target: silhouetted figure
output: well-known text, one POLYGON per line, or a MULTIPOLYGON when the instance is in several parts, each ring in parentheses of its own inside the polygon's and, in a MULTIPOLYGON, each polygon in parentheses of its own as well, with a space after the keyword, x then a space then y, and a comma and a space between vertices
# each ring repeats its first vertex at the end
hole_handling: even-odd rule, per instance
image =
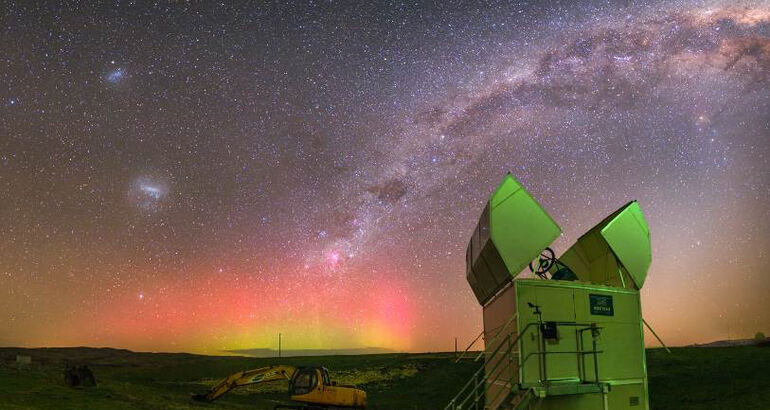
POLYGON ((96 386, 95 378, 91 370, 86 365, 74 366, 67 364, 64 371, 64 384, 70 387, 91 387, 96 386))

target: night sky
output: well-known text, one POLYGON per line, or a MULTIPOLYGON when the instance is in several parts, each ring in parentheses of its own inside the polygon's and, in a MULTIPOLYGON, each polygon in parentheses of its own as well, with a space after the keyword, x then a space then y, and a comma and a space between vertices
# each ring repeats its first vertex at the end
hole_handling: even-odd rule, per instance
POLYGON ((193 4, 182 2, 38 5, 29 0, 2 4, 0 19, 0 346, 106 346, 142 350, 217 353, 227 350, 277 347, 277 333, 282 332, 284 349, 341 349, 371 347, 408 351, 453 350, 455 336, 463 347, 481 331, 481 311, 465 279, 465 247, 488 196, 510 170, 565 230, 553 247, 561 252, 598 221, 631 199, 638 199, 650 223, 654 259, 643 293, 644 317, 669 344, 689 344, 770 331, 770 2, 679 2, 516 2, 428 5, 406 3, 322 2, 269 5, 193 4))

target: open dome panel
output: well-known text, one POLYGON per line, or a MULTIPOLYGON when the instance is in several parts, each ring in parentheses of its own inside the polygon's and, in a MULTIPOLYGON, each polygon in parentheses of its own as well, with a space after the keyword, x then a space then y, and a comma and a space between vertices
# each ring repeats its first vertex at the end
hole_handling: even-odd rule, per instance
POLYGON ((639 205, 635 200, 629 204, 600 231, 614 253, 633 279, 638 289, 642 289, 651 261, 651 245, 649 228, 639 205))
POLYGON ((578 239, 559 259, 575 273, 579 280, 599 284, 622 287, 634 287, 641 290, 651 262, 651 249, 649 229, 640 207, 636 201, 632 201, 617 210, 578 239))
POLYGON ((560 235, 561 229, 544 209, 516 179, 508 173, 490 199, 480 218, 479 222, 469 243, 466 255, 467 272, 466 277, 479 302, 483 305, 508 283, 512 280, 534 259, 560 235))

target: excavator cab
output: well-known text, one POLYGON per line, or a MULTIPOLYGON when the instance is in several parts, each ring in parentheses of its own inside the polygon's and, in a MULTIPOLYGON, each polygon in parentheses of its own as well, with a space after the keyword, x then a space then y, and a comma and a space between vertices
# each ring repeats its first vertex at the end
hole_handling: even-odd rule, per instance
POLYGON ((338 407, 366 408, 366 393, 362 390, 357 389, 355 386, 340 386, 330 381, 329 373, 327 368, 319 366, 319 367, 299 367, 289 381, 289 392, 292 400, 308 403, 317 404, 333 404, 338 407))
MULTIPOLYGON (((295 373, 289 384, 289 395, 301 395, 308 394, 316 388, 318 384, 318 373, 314 367, 300 367, 295 373)), ((325 372, 326 378, 328 381, 328 372, 325 372)), ((325 381, 323 384, 326 385, 325 381)))
POLYGON ((332 382, 331 383, 328 369, 325 367, 320 367, 319 370, 321 371, 322 379, 322 384, 326 386, 331 386, 336 385, 336 382, 332 382))

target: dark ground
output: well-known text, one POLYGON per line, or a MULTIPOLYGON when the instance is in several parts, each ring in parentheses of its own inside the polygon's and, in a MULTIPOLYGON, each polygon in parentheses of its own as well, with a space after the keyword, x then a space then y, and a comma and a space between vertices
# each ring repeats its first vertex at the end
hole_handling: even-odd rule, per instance
MULTIPOLYGON (((367 391, 371 409, 441 409, 476 369, 478 364, 467 360, 455 365, 452 354, 394 354, 347 356, 301 357, 279 359, 203 356, 184 354, 138 353, 123 350, 82 348, 40 349, 1 348, 0 353, 0 409, 262 409, 286 402, 285 383, 245 388, 230 393, 213 404, 190 402, 189 393, 204 391, 219 378, 235 371, 279 363, 293 365, 326 365, 332 372, 332 379, 344 384, 356 384, 367 391), (63 385, 63 370, 66 362, 87 363, 95 375, 98 384, 97 388, 75 389, 63 385), (17 354, 32 356, 32 364, 18 370, 14 362, 17 354)), ((741 346, 717 348, 675 348, 670 355, 661 349, 647 350, 651 408, 655 410, 716 409, 770 410, 770 347, 741 346)))

